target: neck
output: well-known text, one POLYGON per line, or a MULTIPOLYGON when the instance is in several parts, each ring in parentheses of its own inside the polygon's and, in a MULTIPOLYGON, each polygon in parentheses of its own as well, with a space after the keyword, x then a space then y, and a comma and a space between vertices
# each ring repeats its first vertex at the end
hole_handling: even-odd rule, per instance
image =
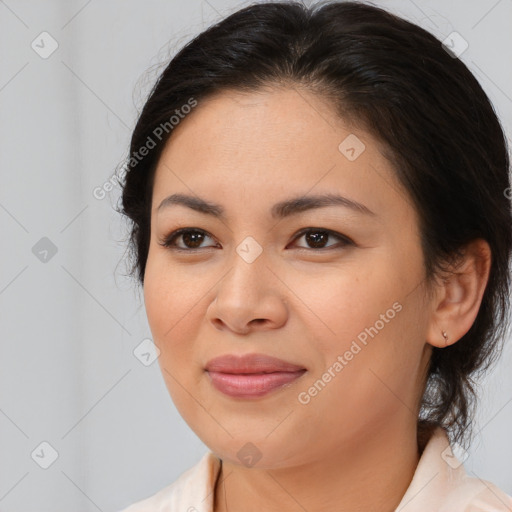
POLYGON ((311 512, 324 512, 335 510, 342 512, 377 510, 384 512, 393 512, 408 488, 419 460, 416 425, 409 425, 405 428, 399 429, 393 424, 371 435, 361 435, 359 439, 352 439, 338 450, 328 450, 328 454, 300 465, 270 469, 249 468, 223 461, 215 487, 214 512, 258 511, 296 511, 301 509, 311 512))

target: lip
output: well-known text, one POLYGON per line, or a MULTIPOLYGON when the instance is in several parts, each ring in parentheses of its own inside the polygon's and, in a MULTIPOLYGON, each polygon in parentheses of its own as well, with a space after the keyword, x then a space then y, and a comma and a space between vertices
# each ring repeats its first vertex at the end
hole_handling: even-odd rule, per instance
POLYGON ((261 373, 286 372, 294 372, 305 369, 304 367, 273 357, 264 354, 252 353, 239 356, 232 354, 223 355, 212 359, 206 364, 205 369, 209 371, 236 374, 261 373))
POLYGON ((214 387, 228 396, 242 398, 257 398, 263 396, 296 380, 307 371, 304 367, 273 357, 262 354, 249 354, 240 356, 229 354, 214 358, 206 364, 205 369, 209 376, 214 387))

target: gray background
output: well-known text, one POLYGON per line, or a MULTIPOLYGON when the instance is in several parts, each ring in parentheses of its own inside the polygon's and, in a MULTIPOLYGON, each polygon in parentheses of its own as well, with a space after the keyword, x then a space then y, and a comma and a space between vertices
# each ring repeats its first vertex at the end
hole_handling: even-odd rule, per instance
MULTIPOLYGON (((157 362, 146 367, 132 353, 142 340, 151 337, 141 295, 124 275, 126 226, 112 208, 120 195, 117 187, 101 200, 94 197, 93 190, 108 181, 127 152, 130 133, 149 87, 172 54, 195 34, 247 2, 220 0, 163 1, 107 0, 54 1, 0 0, 0 259, 0 510, 4 512, 37 511, 116 511, 163 488, 196 462, 207 449, 179 416, 168 395, 157 362), (46 30, 60 46, 45 60, 30 45, 46 30), (47 470, 39 466, 52 454, 41 442, 46 441, 58 452, 58 458, 47 470)), ((494 104, 509 135, 512 121, 511 0, 453 1, 394 0, 374 2, 425 27, 441 39, 456 30, 470 43, 461 58, 478 77, 494 104)), ((465 465, 470 473, 493 482, 512 495, 512 371, 512 350, 510 341, 498 366, 484 381, 476 431, 480 430, 465 465)))

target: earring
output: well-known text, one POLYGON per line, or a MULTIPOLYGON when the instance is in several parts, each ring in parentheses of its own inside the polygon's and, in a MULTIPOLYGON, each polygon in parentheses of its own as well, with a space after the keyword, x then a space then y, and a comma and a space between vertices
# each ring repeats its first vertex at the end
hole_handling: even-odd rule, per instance
POLYGON ((446 332, 444 331, 442 331, 442 334, 444 338, 446 345, 448 341, 448 336, 446 332))

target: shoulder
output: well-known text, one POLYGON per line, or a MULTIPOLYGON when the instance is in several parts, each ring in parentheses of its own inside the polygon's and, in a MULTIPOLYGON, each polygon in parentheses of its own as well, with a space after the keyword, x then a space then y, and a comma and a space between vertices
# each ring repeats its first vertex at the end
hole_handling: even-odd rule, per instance
POLYGON ((424 449, 409 487, 395 512, 512 512, 512 498, 494 484, 482 479, 477 476, 473 477, 468 474, 462 462, 455 454, 444 429, 438 428, 432 435, 424 449))
POLYGON ((134 503, 118 512, 167 512, 173 510, 178 510, 182 512, 211 512, 213 508, 213 493, 215 481, 219 472, 221 462, 210 450, 193 466, 188 469, 175 481, 152 495, 134 503))
POLYGON ((491 482, 477 478, 472 478, 468 476, 459 483, 447 496, 441 512, 447 512, 456 510, 462 512, 512 512, 512 497, 507 494, 502 490, 491 482))

